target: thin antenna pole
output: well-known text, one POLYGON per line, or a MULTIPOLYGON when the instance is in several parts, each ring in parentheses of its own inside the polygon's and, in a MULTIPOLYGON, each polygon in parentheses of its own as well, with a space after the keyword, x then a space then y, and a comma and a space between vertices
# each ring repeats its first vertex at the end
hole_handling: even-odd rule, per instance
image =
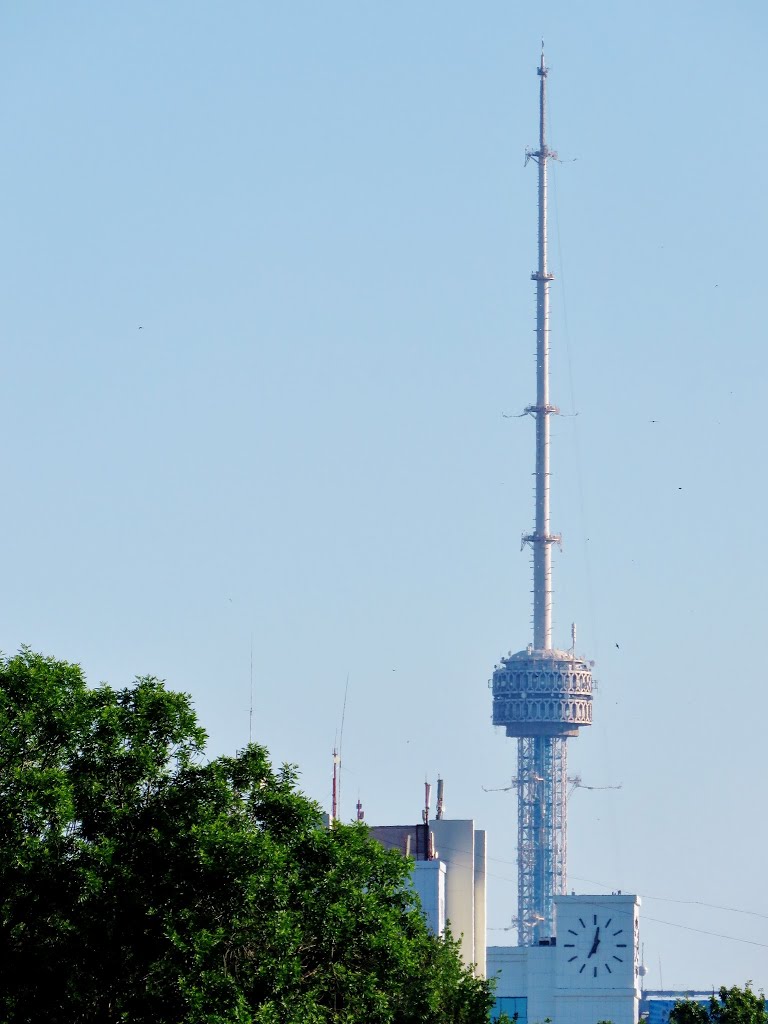
POLYGON ((332 802, 331 821, 334 822, 338 819, 338 767, 340 763, 340 758, 335 746, 333 752, 333 770, 332 793, 332 802))
POLYGON ((553 277, 549 270, 547 260, 547 160, 557 156, 546 145, 546 82, 548 69, 545 63, 542 43, 541 61, 536 73, 540 76, 539 149, 526 155, 538 164, 538 266, 531 276, 536 283, 536 340, 537 382, 536 404, 526 410, 536 416, 535 531, 523 539, 533 546, 534 606, 534 649, 549 651, 552 647, 552 544, 560 541, 560 537, 550 533, 550 415, 559 411, 550 403, 549 388, 549 285, 553 277))
POLYGON ((337 813, 340 806, 341 794, 341 771, 343 740, 344 725, 349 681, 349 673, 347 673, 342 712, 339 740, 338 758, 334 750, 334 778, 336 781, 337 771, 336 766, 338 763, 338 780, 335 786, 335 791, 337 803, 337 813))
POLYGON ((253 740, 253 713, 254 709, 253 704, 253 696, 254 692, 253 687, 253 634, 251 634, 250 643, 250 693, 249 716, 249 744, 251 744, 253 740))
POLYGON ((425 778, 425 805, 422 814, 424 838, 424 860, 434 860, 434 846, 429 823, 431 796, 431 785, 425 778))

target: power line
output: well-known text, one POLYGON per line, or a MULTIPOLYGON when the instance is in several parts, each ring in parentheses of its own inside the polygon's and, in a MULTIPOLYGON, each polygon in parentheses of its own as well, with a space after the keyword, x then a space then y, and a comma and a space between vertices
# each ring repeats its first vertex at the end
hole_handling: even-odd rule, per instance
MULTIPOLYGON (((676 922, 656 918, 643 914, 642 920, 660 924, 728 941, 733 941, 768 949, 768 943, 700 928, 676 922)), ((612 912, 617 916, 623 915, 629 917, 633 916, 630 912, 612 908, 612 912)), ((487 928, 491 931, 505 931, 510 930, 509 926, 487 928)), ((640 897, 652 899, 654 897, 640 897)), ((505 879, 512 882, 512 879, 505 879)))
MULTIPOLYGON (((730 941, 734 941, 764 948, 768 948, 768 943, 726 934, 676 922, 656 918, 643 914, 642 920, 660 924, 730 941)), ((699 900, 689 900, 655 896, 639 893, 640 898, 644 900, 674 903, 684 905, 692 905, 750 916, 768 920, 768 914, 760 912, 710 903, 699 900)), ((487 871, 487 876, 511 883, 516 879, 487 871)), ((571 878, 608 888, 598 881, 577 876, 571 874, 571 878)), ((487 859, 506 864, 513 864, 514 862, 499 858, 489 857, 487 859)), ((487 930, 504 931, 510 930, 508 926, 490 928, 487 930)), ((619 910, 615 912, 620 914, 625 912, 619 910)))
MULTIPOLYGON (((683 899, 656 896, 645 893, 638 893, 642 899, 647 900, 674 903, 684 905, 700 906, 706 908, 752 916, 768 920, 768 913, 741 908, 709 903, 701 900, 683 899)), ((607 890, 611 888, 607 883, 577 875, 569 874, 569 878, 595 885, 607 890)), ((488 855, 486 859, 498 863, 514 865, 514 861, 488 855)), ((489 872, 490 876, 509 881, 515 880, 506 876, 493 875, 489 872)))
POLYGON ((666 925, 693 932, 718 938, 752 945, 764 948, 768 948, 768 943, 761 942, 702 929, 691 926, 649 917, 643 914, 643 920, 666 925))
MULTIPOLYGON (((685 905, 695 905, 707 908, 753 916, 768 920, 768 913, 764 913, 752 910, 709 903, 701 900, 683 899, 657 896, 641 893, 641 898, 647 900, 674 903, 685 905)), ((573 879, 608 888, 603 882, 574 875, 570 875, 573 879)))

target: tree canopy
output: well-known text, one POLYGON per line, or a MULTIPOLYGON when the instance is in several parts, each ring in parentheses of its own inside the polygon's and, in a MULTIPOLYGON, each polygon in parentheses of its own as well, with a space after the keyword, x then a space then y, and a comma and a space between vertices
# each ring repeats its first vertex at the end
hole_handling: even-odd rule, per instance
POLYGON ((704 1005, 692 1000, 681 1000, 676 1003, 669 1015, 670 1024, 768 1024, 764 993, 755 993, 751 988, 751 983, 747 982, 743 989, 737 986, 720 988, 717 995, 713 994, 708 1003, 704 1005))
POLYGON ((321 809, 298 791, 295 768, 273 768, 265 749, 253 743, 233 757, 203 758, 206 738, 186 695, 169 691, 158 679, 145 677, 126 688, 88 687, 78 667, 24 650, 0 661, 0 1002, 0 1019, 8 1024, 110 1024, 115 1021, 136 1024, 320 1024, 329 1020, 355 1024, 478 1024, 487 1020, 493 1001, 489 985, 462 965, 455 940, 431 935, 408 883, 409 862, 371 840, 362 824, 323 828, 321 809))

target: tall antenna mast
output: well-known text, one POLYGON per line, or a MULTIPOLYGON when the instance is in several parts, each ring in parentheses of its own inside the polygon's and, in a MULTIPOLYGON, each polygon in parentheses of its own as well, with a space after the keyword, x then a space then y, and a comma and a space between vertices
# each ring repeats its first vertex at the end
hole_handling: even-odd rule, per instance
POLYGON ((337 821, 339 816, 339 778, 340 756, 334 745, 333 754, 332 796, 331 822, 337 821))
POLYGON ((249 716, 249 744, 251 744, 253 740, 253 658, 253 634, 251 634, 250 649, 250 693, 249 716))
POLYGON ((507 736, 518 739, 518 838, 518 944, 533 945, 554 935, 554 897, 566 891, 567 840, 567 739, 592 722, 592 680, 590 664, 575 653, 575 631, 569 651, 552 647, 552 546, 562 540, 550 530, 550 417, 560 411, 551 403, 549 391, 549 286, 553 278, 547 263, 547 163, 558 155, 548 147, 546 136, 547 121, 546 90, 548 73, 543 50, 537 72, 539 79, 539 148, 526 151, 526 163, 532 159, 538 166, 538 263, 530 278, 536 283, 536 404, 525 409, 536 420, 535 487, 535 531, 523 537, 523 545, 530 544, 533 550, 533 642, 523 651, 503 657, 495 667, 492 679, 494 725, 504 726, 507 736))
POLYGON ((349 673, 347 673, 342 711, 340 733, 338 739, 338 748, 334 742, 333 755, 332 796, 330 820, 334 822, 339 820, 341 796, 341 773, 343 738, 344 726, 349 680, 349 673))
POLYGON ((548 148, 546 140, 546 86, 548 71, 545 62, 543 40, 541 58, 537 72, 540 78, 539 131, 539 148, 535 151, 527 150, 525 163, 532 158, 538 165, 538 267, 530 276, 536 283, 536 341, 537 387, 536 404, 525 409, 536 418, 535 519, 535 532, 524 537, 524 543, 530 543, 533 549, 534 647, 538 650, 549 650, 552 646, 552 544, 561 542, 561 536, 550 533, 550 416, 559 413, 559 409, 550 403, 549 386, 549 286, 553 278, 547 264, 547 161, 558 156, 548 148))

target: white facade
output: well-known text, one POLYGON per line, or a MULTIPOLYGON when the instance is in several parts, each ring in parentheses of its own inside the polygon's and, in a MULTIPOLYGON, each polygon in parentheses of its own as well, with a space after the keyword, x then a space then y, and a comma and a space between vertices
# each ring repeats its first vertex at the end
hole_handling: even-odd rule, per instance
POLYGON ((548 1018, 558 1024, 595 1024, 599 1021, 611 1021, 615 1024, 637 1024, 640 994, 639 959, 639 900, 638 896, 618 894, 555 897, 557 936, 551 945, 507 947, 489 947, 487 951, 488 976, 498 978, 496 997, 527 999, 527 1024, 536 1024, 548 1018))
POLYGON ((462 956, 466 964, 476 964, 476 974, 484 975, 486 970, 486 832, 474 829, 474 820, 459 820, 439 819, 429 823, 434 839, 437 859, 446 866, 446 919, 455 938, 460 938, 462 956))
POLYGON ((442 934, 445 928, 446 920, 446 865, 440 860, 415 861, 412 879, 413 887, 419 897, 429 927, 436 934, 442 934))
POLYGON ((475 829, 473 819, 453 820, 443 818, 430 821, 429 825, 434 851, 434 859, 424 859, 429 849, 424 840, 423 826, 371 826, 371 836, 386 847, 398 849, 405 855, 415 857, 413 885, 420 898, 430 927, 439 935, 448 923, 453 937, 459 940, 461 956, 466 965, 474 964, 477 975, 485 975, 486 969, 486 832, 475 829))

